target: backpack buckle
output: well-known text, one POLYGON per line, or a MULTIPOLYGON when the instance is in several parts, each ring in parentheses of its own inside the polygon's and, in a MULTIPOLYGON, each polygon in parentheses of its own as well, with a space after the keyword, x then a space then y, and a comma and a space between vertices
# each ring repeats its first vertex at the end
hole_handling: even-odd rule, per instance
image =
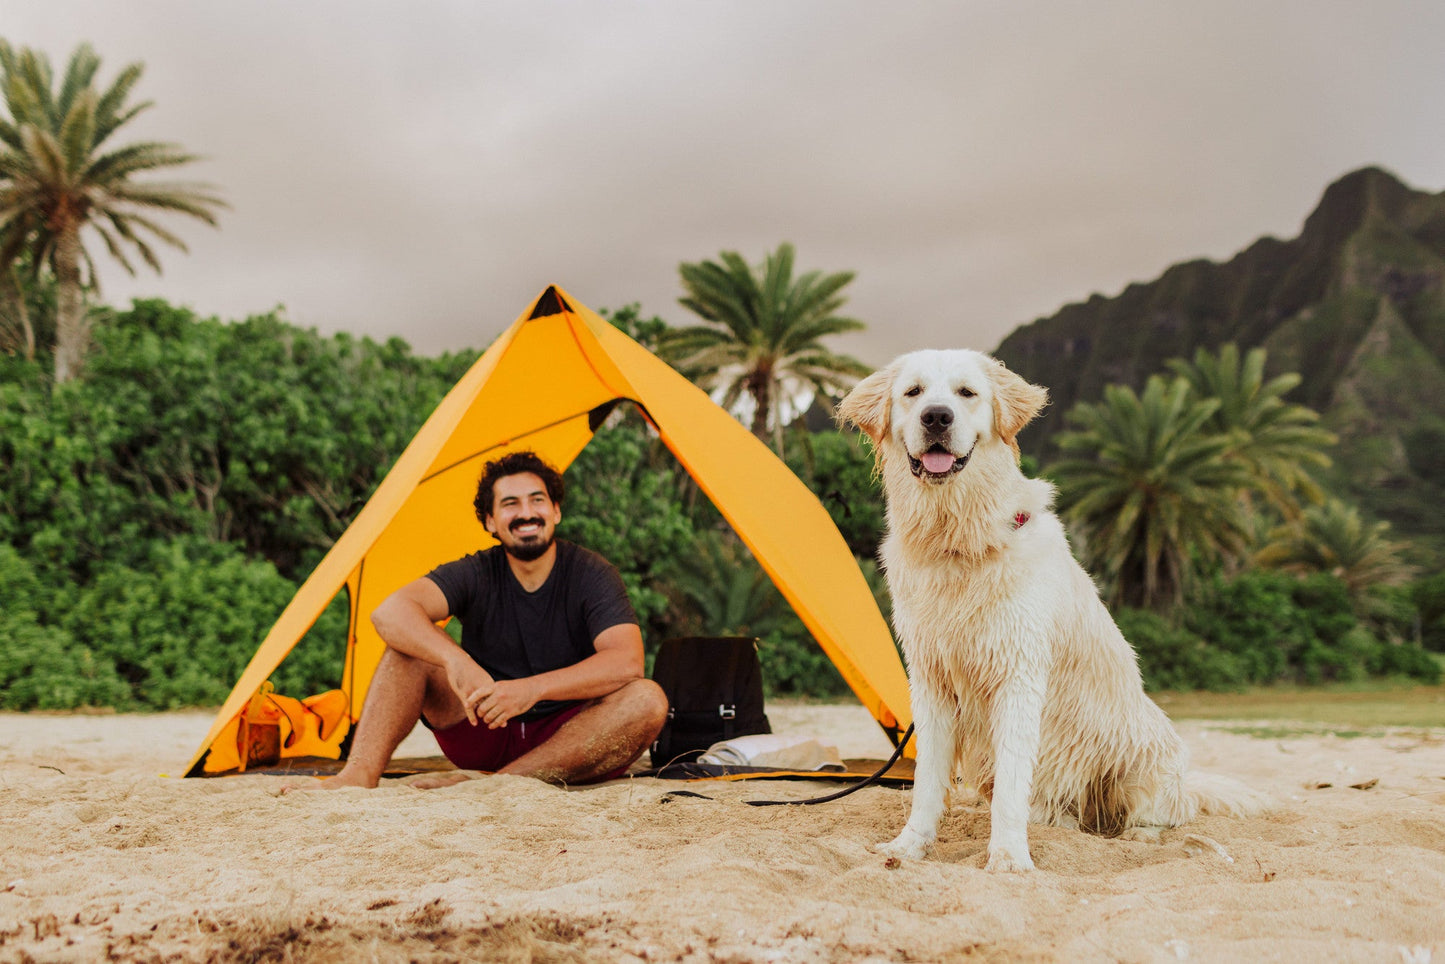
POLYGON ((736 709, 734 705, 720 704, 718 709, 721 718, 727 720, 736 718, 736 709))

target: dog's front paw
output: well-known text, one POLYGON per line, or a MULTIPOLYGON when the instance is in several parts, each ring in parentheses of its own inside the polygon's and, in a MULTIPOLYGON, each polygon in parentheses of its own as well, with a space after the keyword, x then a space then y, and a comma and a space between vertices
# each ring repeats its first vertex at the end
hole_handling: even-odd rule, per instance
POLYGON ((1026 848, 1016 853, 1006 848, 990 846, 986 871, 993 873, 1021 873, 1033 871, 1035 867, 1026 848))
POLYGON ((871 845, 868 850, 881 855, 903 859, 920 859, 926 856, 934 840, 925 837, 906 827, 893 841, 871 845))

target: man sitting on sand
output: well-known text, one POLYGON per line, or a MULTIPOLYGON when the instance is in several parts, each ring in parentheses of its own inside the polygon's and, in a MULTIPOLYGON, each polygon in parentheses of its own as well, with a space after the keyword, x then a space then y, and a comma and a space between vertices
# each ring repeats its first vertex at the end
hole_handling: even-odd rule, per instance
MULTIPOLYGON (((346 766, 321 787, 376 786, 393 752, 420 719, 434 734, 441 749, 458 768, 530 776, 554 783, 579 784, 619 778, 657 736, 669 709, 663 691, 645 676, 641 633, 617 569, 599 555, 555 536, 564 494, 561 474, 532 452, 516 452, 485 464, 474 502, 478 517, 499 545, 443 565, 395 592, 374 609, 371 621, 388 647, 375 672, 346 766), (437 625, 453 615, 462 623, 460 647, 437 625)), ((411 785, 429 789, 467 779, 466 774, 452 773, 415 780, 411 785)))

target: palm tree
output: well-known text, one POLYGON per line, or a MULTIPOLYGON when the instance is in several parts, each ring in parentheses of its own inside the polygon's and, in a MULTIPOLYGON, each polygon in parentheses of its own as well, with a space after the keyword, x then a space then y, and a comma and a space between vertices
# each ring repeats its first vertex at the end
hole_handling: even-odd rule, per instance
POLYGON ((1167 363, 1175 374, 1187 380, 1198 399, 1218 399, 1220 403, 1204 428, 1232 437, 1231 456, 1245 462, 1265 500, 1288 519, 1297 519, 1301 514, 1300 497, 1315 505, 1324 501, 1324 493, 1310 474, 1309 467, 1329 467, 1330 459, 1322 450, 1338 441, 1335 435, 1318 426, 1319 414, 1305 406, 1284 402, 1284 396, 1301 382, 1299 373, 1287 373, 1265 380, 1266 351, 1262 348, 1251 349, 1241 361, 1238 346, 1230 342, 1213 355, 1202 348, 1196 351, 1193 362, 1175 358, 1167 363))
POLYGON ((1195 398, 1184 379, 1168 381, 1157 375, 1149 379, 1141 396, 1125 385, 1108 385, 1100 403, 1078 403, 1067 417, 1079 430, 1059 434, 1059 447, 1080 457, 1055 464, 1050 471, 1059 485, 1059 505, 1077 539, 1082 563, 1101 577, 1105 599, 1110 603, 1159 608, 1178 603, 1197 568, 1241 554, 1248 538, 1247 520, 1237 496, 1250 479, 1242 463, 1227 457, 1231 440, 1205 428, 1220 402, 1195 398))
POLYGON ((1271 533, 1270 541, 1254 557, 1257 565, 1300 574, 1323 572, 1333 574, 1344 581, 1352 596, 1359 601, 1371 586, 1402 584, 1414 576, 1416 570, 1400 557, 1400 545, 1385 537, 1390 525, 1385 522, 1369 523, 1362 519, 1357 509, 1331 497, 1324 505, 1306 508, 1301 519, 1280 526, 1271 533))
POLYGON ((795 252, 792 244, 784 243, 755 270, 736 252, 721 252, 720 262, 682 263, 679 269, 686 295, 679 302, 711 324, 667 331, 660 346, 662 355, 705 389, 720 393, 720 403, 732 411, 744 397, 751 403, 752 433, 766 442, 771 430, 776 451, 782 452, 782 429, 787 419, 784 407, 814 391, 838 396, 872 369, 852 357, 831 352, 820 341, 828 336, 864 329, 862 322, 836 314, 847 301, 840 291, 855 277, 851 271, 825 275, 815 270, 793 278, 795 252))
POLYGON ((0 82, 11 119, 0 118, 0 271, 6 271, 28 250, 35 272, 49 266, 57 283, 55 378, 59 384, 77 375, 90 329, 82 289, 97 286, 95 265, 81 237, 87 227, 103 240, 108 253, 134 275, 128 249, 158 273, 161 265, 151 245, 157 239, 185 251, 182 240, 149 217, 150 211, 177 211, 215 226, 215 210, 226 205, 204 184, 136 182, 133 175, 185 164, 196 159, 173 144, 140 142, 100 152, 112 134, 151 104, 126 104, 144 65, 128 64, 104 92, 93 86, 101 60, 87 44, 76 48, 57 91, 47 56, 25 47, 17 52, 0 39, 0 82))

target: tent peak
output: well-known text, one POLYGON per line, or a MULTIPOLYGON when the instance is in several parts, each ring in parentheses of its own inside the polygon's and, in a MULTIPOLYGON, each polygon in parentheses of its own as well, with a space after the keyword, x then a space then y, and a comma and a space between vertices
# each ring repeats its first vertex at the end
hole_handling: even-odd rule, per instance
POLYGON ((572 311, 571 307, 560 295, 555 286, 549 285, 537 301, 528 319, 532 320, 572 311))

